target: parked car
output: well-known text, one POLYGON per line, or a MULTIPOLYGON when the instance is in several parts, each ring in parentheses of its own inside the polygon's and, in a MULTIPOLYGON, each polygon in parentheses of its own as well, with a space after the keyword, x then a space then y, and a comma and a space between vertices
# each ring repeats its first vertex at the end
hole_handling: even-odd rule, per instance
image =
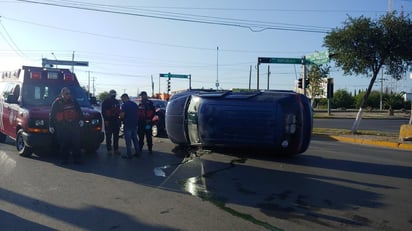
POLYGON ((278 154, 294 155, 302 153, 308 148, 311 138, 313 122, 311 106, 307 97, 292 91, 254 91, 242 92, 206 90, 188 90, 173 95, 167 104, 166 117, 166 128, 168 136, 173 143, 181 145, 209 146, 244 147, 255 147, 269 149, 278 154))
MULTIPOLYGON (((165 127, 165 115, 167 103, 167 101, 159 99, 154 98, 150 98, 150 99, 153 103, 155 107, 155 115, 152 121, 152 136, 156 137, 161 136, 167 136, 167 133, 165 127)), ((138 104, 140 103, 140 98, 137 98, 133 100, 138 104)))

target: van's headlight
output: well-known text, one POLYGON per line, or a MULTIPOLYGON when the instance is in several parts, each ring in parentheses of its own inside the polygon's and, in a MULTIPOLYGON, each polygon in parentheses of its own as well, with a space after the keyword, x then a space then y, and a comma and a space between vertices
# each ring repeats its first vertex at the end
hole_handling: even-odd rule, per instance
POLYGON ((99 119, 93 119, 90 121, 92 125, 99 125, 100 121, 99 119))
POLYGON ((35 126, 44 126, 45 125, 45 121, 40 119, 39 120, 35 120, 34 123, 35 126))

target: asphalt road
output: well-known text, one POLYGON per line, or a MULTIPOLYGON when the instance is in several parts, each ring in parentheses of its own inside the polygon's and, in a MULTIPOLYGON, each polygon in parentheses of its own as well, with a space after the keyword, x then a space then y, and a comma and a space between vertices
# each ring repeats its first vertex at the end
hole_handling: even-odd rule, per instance
MULTIPOLYGON (((403 124, 408 124, 409 120, 405 119, 362 119, 358 130, 373 130, 377 131, 395 133, 399 133, 400 127, 403 124)), ((347 129, 351 129, 355 119, 323 119, 315 118, 313 127, 318 128, 330 128, 347 129)))
MULTIPOLYGON (((52 155, 43 155, 26 158, 18 156, 12 144, 0 144, 0 230, 357 230, 412 230, 411 200, 412 184, 412 157, 411 152, 348 144, 315 137, 306 153, 293 158, 276 157, 273 153, 251 150, 217 149, 212 150, 182 149, 174 145, 167 139, 155 138, 154 154, 143 153, 140 159, 125 160, 115 156, 109 156, 103 152, 87 156, 83 165, 60 166, 58 159, 52 155)), ((125 145, 121 139, 122 152, 125 145)))

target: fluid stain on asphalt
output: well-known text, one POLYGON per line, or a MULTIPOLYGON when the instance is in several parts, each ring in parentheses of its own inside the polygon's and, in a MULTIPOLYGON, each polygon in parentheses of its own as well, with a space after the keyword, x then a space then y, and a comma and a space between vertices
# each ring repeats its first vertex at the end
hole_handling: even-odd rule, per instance
POLYGON ((230 169, 236 167, 236 163, 245 163, 246 159, 242 158, 232 160, 227 167, 226 167, 209 172, 204 172, 203 165, 201 161, 201 176, 191 177, 185 180, 180 181, 181 184, 184 190, 192 195, 202 199, 202 200, 207 201, 213 204, 217 207, 235 216, 243 219, 253 223, 262 227, 268 230, 278 231, 283 230, 268 223, 257 219, 249 214, 243 213, 226 206, 227 198, 220 197, 207 190, 206 183, 207 178, 211 178, 212 177, 219 172, 225 171, 230 169))

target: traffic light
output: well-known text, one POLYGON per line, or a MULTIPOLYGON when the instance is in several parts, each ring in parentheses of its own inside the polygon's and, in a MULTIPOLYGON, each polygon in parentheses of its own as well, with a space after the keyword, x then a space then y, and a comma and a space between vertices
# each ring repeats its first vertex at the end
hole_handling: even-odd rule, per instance
POLYGON ((327 81, 327 98, 329 99, 333 98, 334 84, 334 79, 332 78, 328 78, 327 81))
POLYGON ((306 78, 305 81, 305 88, 308 88, 309 84, 309 78, 306 78))
POLYGON ((167 82, 167 92, 169 93, 171 89, 171 82, 170 81, 171 79, 169 75, 167 82))
POLYGON ((303 84, 302 86, 302 80, 303 82, 302 78, 299 78, 298 81, 298 88, 302 88, 303 84))

